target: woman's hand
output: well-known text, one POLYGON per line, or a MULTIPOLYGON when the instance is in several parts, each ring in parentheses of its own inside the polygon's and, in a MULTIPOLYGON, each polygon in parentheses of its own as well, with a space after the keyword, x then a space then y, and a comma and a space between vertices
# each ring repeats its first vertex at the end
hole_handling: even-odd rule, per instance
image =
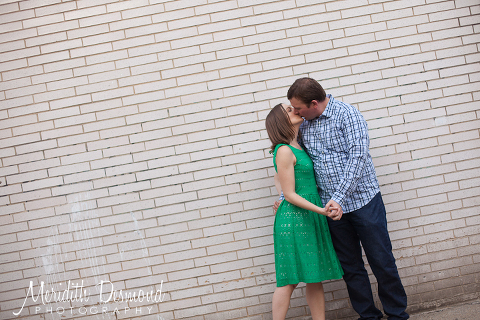
POLYGON ((328 210, 324 208, 318 207, 317 213, 325 216, 330 217, 332 218, 337 216, 338 214, 338 208, 332 207, 331 206, 328 210))
POLYGON ((337 207, 330 206, 327 212, 327 216, 331 218, 332 220, 337 221, 341 219, 343 215, 341 208, 337 207))
POLYGON ((340 220, 343 214, 339 207, 330 206, 328 209, 324 208, 320 208, 320 209, 319 213, 328 217, 332 219, 333 220, 340 220))
POLYGON ((331 199, 332 200, 329 200, 325 206, 325 208, 328 212, 331 207, 338 208, 336 209, 340 212, 340 216, 343 215, 343 210, 341 206, 338 203, 331 199))

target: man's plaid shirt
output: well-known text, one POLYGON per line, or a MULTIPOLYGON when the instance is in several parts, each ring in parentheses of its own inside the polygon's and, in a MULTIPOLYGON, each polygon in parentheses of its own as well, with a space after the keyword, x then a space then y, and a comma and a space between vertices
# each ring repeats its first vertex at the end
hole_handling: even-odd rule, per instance
POLYGON ((367 124, 360 112, 353 106, 335 99, 330 95, 326 95, 330 100, 321 116, 311 120, 305 120, 300 128, 302 143, 305 149, 313 161, 316 180, 320 190, 319 194, 324 205, 331 199, 337 202, 342 208, 344 213, 352 212, 364 206, 380 191, 373 163, 369 151, 369 140, 367 124))

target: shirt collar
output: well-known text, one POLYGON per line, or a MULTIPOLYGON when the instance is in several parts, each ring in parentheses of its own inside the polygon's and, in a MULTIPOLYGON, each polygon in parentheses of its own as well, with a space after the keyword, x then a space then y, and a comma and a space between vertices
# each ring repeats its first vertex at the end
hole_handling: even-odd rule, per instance
POLYGON ((331 94, 330 94, 325 95, 329 98, 329 101, 324 111, 321 115, 320 117, 323 117, 321 116, 328 118, 332 116, 333 115, 334 107, 334 100, 335 100, 331 94))

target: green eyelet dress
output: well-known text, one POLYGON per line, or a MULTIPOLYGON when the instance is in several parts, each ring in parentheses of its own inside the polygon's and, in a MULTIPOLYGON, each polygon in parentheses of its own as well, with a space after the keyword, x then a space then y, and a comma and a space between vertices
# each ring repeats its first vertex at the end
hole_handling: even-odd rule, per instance
MULTIPOLYGON (((341 279, 343 271, 333 247, 326 216, 298 207, 284 200, 280 205, 275 216, 274 229, 274 242, 275 264, 277 287, 303 282, 308 283, 315 283, 332 279, 341 279)), ((313 164, 306 152, 288 145, 296 157, 296 163, 294 167, 295 179, 295 192, 302 197, 318 206, 323 207, 321 200, 318 193, 313 168, 313 164)), ((273 156, 274 166, 277 171, 275 160, 278 148, 285 144, 280 144, 275 147, 273 156)))

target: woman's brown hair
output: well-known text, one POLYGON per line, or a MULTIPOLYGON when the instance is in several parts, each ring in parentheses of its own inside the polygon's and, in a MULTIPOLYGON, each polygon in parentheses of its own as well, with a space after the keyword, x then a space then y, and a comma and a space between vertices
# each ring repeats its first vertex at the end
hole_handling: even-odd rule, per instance
POLYGON ((277 104, 269 113, 266 118, 265 124, 266 124, 267 133, 272 144, 270 153, 274 151, 275 147, 279 144, 289 144, 295 137, 295 130, 286 111, 281 104, 277 104))

